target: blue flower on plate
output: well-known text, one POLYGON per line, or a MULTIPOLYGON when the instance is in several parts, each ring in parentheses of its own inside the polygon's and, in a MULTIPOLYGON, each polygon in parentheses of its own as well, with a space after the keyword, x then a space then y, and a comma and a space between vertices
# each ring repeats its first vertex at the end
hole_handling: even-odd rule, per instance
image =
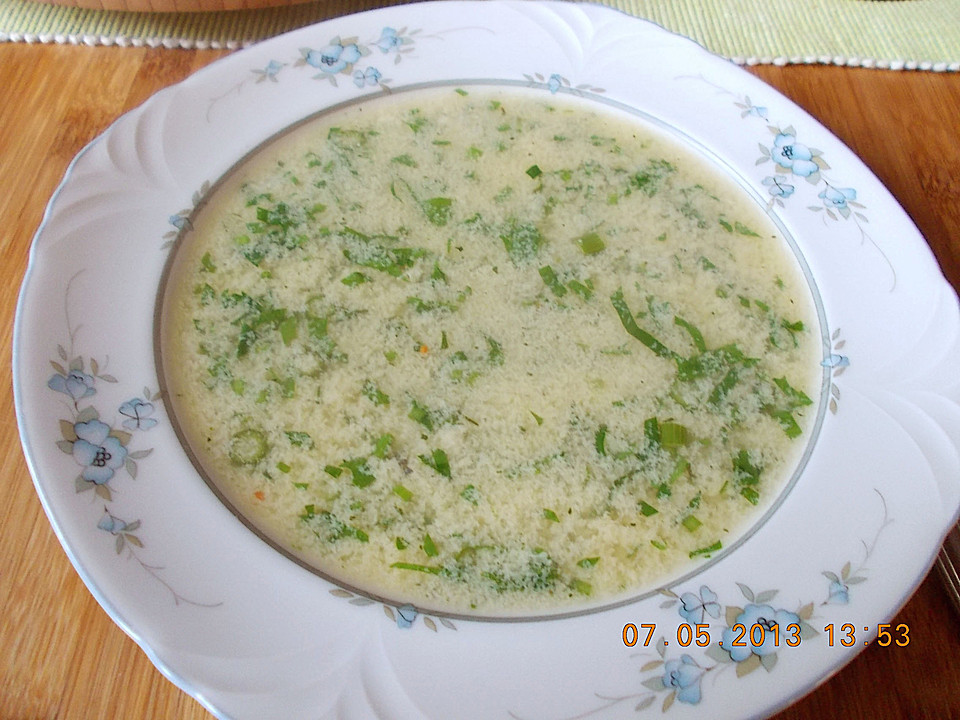
POLYGON ((850 366, 850 361, 848 357, 844 355, 832 353, 821 362, 821 366, 832 369, 846 367, 850 366))
POLYGON ((554 94, 559 90, 562 84, 562 79, 560 75, 555 73, 548 78, 547 86, 550 92, 554 94))
POLYGON ((353 80, 357 87, 362 88, 365 86, 377 86, 379 83, 382 76, 380 72, 375 67, 370 67, 363 71, 359 70, 356 70, 353 75, 353 80))
POLYGON ((310 50, 305 57, 306 63, 326 73, 333 74, 341 72, 360 59, 362 53, 356 44, 349 44, 345 46, 337 42, 316 50, 310 50))
POLYGON ((410 604, 405 604, 397 608, 397 626, 402 629, 410 628, 419 614, 416 608, 410 604))
POLYGON ((78 370, 71 370, 64 374, 58 373, 50 377, 47 384, 49 388, 57 392, 63 393, 69 396, 75 401, 93 395, 97 391, 93 388, 94 380, 93 376, 82 372, 78 370))
POLYGON ((856 200, 857 194, 855 189, 851 188, 838 188, 828 185, 817 196, 823 200, 825 206, 842 212, 848 209, 847 202, 856 200))
POLYGON ((98 528, 114 535, 121 533, 128 528, 127 523, 108 513, 106 513, 97 525, 98 528))
POLYGON ((741 662, 748 659, 753 654, 760 656, 770 655, 778 651, 777 642, 783 642, 788 626, 795 624, 799 626, 800 618, 794 613, 781 609, 776 610, 768 605, 748 604, 737 617, 733 625, 742 625, 746 633, 743 637, 731 627, 724 629, 722 637, 722 647, 726 649, 734 662, 741 662), (753 628, 757 625, 763 628, 763 642, 755 645, 754 641, 759 639, 760 633, 753 634, 753 628), (773 631, 775 627, 779 627, 779 634, 773 631), (736 639, 740 644, 734 645, 736 639))
POLYGON ((375 44, 385 54, 393 50, 397 50, 404 43, 403 39, 398 35, 396 30, 390 27, 384 27, 379 40, 375 44))
POLYGON ((768 187, 769 194, 774 197, 787 198, 795 192, 795 186, 786 182, 786 176, 777 174, 779 175, 769 176, 763 179, 762 184, 768 187))
POLYGON ((119 407, 119 413, 128 419, 123 421, 122 425, 129 430, 133 430, 138 429, 147 430, 157 425, 158 420, 148 417, 153 414, 155 408, 153 404, 138 397, 127 401, 119 407))
POLYGON ((83 467, 82 474, 83 479, 98 485, 106 484, 113 476, 116 470, 124 465, 127 450, 117 438, 110 435, 111 429, 108 425, 98 420, 74 423, 74 431, 77 437, 72 446, 72 454, 75 461, 83 467))
POLYGON ((848 604, 849 600, 849 586, 839 580, 832 580, 829 586, 827 604, 848 604))
POLYGON ((774 145, 771 151, 771 157, 779 166, 790 170, 793 174, 803 177, 809 177, 819 171, 819 166, 813 160, 813 153, 808 147, 796 141, 796 137, 790 134, 778 133, 774 141, 774 145))
POLYGON ((276 76, 285 65, 286 64, 272 59, 267 65, 262 72, 265 76, 275 81, 276 76))
POLYGON ((676 699, 681 702, 691 704, 698 704, 701 699, 701 689, 700 684, 704 671, 689 655, 685 654, 678 659, 670 660, 664 664, 664 673, 662 679, 664 686, 668 688, 674 688, 677 692, 676 699))
POLYGON ((699 591, 699 596, 691 592, 682 593, 679 614, 689 622, 695 624, 703 624, 706 614, 717 619, 720 615, 720 605, 717 601, 718 596, 704 584, 699 591))

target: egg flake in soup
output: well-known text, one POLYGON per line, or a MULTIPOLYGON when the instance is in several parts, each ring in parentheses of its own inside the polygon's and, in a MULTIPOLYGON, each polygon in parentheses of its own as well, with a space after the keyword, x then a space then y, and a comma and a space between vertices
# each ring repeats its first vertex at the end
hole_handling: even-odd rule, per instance
POLYGON ((735 542, 778 497, 809 440, 819 394, 819 329, 810 294, 796 260, 764 210, 702 158, 639 120, 569 97, 471 87, 394 94, 311 120, 254 155, 219 186, 178 244, 164 298, 161 343, 162 368, 179 430, 206 477, 231 506, 281 549, 327 576, 378 597, 439 612, 491 615, 532 614, 601 604, 663 584, 735 542))

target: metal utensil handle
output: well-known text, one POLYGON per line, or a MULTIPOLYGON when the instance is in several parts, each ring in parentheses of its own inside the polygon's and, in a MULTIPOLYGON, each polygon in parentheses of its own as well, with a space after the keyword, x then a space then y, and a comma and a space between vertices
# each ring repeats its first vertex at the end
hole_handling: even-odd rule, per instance
POLYGON ((939 553, 936 563, 942 579, 958 612, 960 612, 960 526, 955 526, 947 536, 939 553))

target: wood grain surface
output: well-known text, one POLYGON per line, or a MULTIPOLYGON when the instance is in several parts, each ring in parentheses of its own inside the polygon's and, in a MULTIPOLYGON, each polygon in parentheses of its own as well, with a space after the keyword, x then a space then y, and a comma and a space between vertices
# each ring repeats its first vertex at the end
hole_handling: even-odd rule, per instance
MULTIPOLYGON (((122 113, 223 55, 224 51, 9 44, 0 44, 0 337, 4 375, 0 390, 0 485, 4 499, 0 511, 0 720, 81 719, 85 718, 200 720, 212 717, 199 704, 169 682, 96 603, 71 566, 43 512, 23 458, 15 419, 10 369, 13 317, 30 246, 47 202, 75 154, 122 113)), ((820 66, 763 66, 751 70, 800 104, 856 151, 899 200, 924 234, 954 287, 960 285, 960 75, 820 66)), ((778 720, 843 718, 847 720, 960 719, 960 622, 935 574, 931 574, 893 621, 909 625, 911 642, 907 647, 870 646, 835 676, 777 716, 778 720)))

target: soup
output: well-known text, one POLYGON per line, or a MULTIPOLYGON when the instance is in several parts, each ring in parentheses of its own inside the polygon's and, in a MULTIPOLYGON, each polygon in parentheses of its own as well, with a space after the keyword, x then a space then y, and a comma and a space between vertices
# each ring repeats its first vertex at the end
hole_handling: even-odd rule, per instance
POLYGON ((469 87, 439 89, 373 100, 310 121, 253 155, 216 188, 179 241, 163 297, 160 355, 171 411, 202 472, 232 508, 283 551, 334 580, 378 597, 439 612, 498 615, 539 613, 601 604, 664 584, 733 544, 780 495, 808 441, 819 395, 819 329, 808 287, 788 247, 767 215, 742 189, 677 141, 637 119, 568 96, 469 87))

